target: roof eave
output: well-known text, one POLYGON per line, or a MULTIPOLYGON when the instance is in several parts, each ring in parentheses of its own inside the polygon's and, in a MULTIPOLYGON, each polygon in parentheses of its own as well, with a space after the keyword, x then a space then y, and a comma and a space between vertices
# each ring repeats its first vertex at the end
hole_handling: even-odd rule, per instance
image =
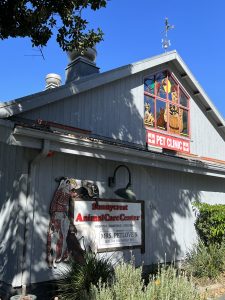
POLYGON ((225 166, 210 163, 210 164, 192 159, 186 159, 178 157, 168 156, 163 154, 146 151, 142 151, 125 147, 114 145, 105 144, 100 142, 85 140, 79 138, 75 138, 59 134, 51 133, 33 129, 16 126, 11 135, 10 144, 30 148, 41 149, 44 140, 49 140, 49 150, 52 151, 89 157, 117 161, 139 165, 148 166, 184 172, 220 177, 225 179, 225 166), (123 151, 121 151, 121 147, 122 147, 123 151))

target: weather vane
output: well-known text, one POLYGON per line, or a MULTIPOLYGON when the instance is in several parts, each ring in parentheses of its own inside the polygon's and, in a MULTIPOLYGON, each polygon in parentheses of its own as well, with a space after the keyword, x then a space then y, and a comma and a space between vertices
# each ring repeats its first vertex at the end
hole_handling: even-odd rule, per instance
POLYGON ((165 18, 165 30, 163 31, 164 37, 162 40, 162 47, 163 47, 165 51, 165 53, 171 44, 169 39, 168 38, 168 31, 172 29, 174 29, 174 25, 170 25, 168 21, 168 18, 165 18))

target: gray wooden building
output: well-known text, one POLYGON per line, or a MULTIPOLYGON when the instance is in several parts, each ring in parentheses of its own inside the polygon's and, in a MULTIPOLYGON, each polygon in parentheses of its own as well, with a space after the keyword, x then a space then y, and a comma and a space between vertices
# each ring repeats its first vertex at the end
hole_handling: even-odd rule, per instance
MULTIPOLYGON (((117 165, 125 165, 129 168, 132 179, 132 188, 138 200, 143 200, 145 208, 144 223, 145 238, 143 251, 137 248, 132 250, 138 265, 143 262, 146 266, 165 260, 165 252, 167 261, 183 259, 186 251, 196 239, 196 233, 194 227, 195 213, 192 206, 193 200, 211 203, 225 203, 225 121, 176 51, 167 53, 102 73, 96 67, 94 54, 87 52, 85 57, 75 56, 67 68, 67 83, 57 88, 57 79, 49 80, 47 89, 42 92, 0 104, 0 229, 0 267, 1 295, 4 299, 11 289, 53 280, 59 278, 61 264, 56 268, 49 268, 46 259, 47 234, 49 223, 49 207, 58 184, 54 179, 63 176, 93 182, 98 186, 100 198, 115 199, 114 189, 108 186, 108 177, 112 175, 117 165)), ((117 175, 117 187, 122 187, 127 183, 128 177, 126 170, 121 168, 117 175)), ((131 250, 120 250, 118 254, 128 257, 131 250)))

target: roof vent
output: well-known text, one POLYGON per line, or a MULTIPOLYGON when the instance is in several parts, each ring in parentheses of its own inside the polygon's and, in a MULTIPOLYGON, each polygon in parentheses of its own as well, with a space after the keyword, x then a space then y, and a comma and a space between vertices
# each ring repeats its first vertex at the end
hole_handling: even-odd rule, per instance
POLYGON ((66 69, 66 83, 76 80, 78 80, 83 77, 98 73, 99 73, 99 69, 96 65, 95 61, 96 61, 97 52, 95 47, 93 48, 89 48, 83 52, 81 53, 80 53, 76 51, 68 52, 68 54, 70 61, 66 69))
POLYGON ((55 88, 60 86, 62 81, 61 80, 61 76, 57 74, 51 73, 49 74, 47 74, 45 78, 46 84, 46 90, 49 89, 55 88))

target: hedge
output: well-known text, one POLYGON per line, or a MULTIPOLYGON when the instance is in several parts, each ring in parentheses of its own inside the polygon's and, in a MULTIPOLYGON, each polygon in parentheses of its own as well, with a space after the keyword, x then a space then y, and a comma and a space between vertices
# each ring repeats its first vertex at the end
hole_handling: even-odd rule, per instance
POLYGON ((219 204, 215 205, 211 205, 206 203, 199 203, 195 202, 194 205, 199 211, 195 224, 195 227, 200 239, 207 245, 214 243, 220 244, 224 241, 225 233, 225 205, 219 204))

